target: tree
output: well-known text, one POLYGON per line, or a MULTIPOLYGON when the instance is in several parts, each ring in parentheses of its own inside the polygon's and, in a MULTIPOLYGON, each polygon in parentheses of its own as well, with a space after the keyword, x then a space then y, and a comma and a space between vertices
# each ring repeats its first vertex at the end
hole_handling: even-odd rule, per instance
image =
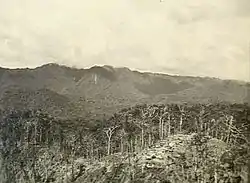
POLYGON ((147 106, 147 105, 138 108, 139 112, 137 117, 139 118, 134 122, 136 126, 140 128, 141 132, 141 150, 143 150, 145 146, 145 133, 146 129, 149 125, 148 122, 152 122, 152 118, 153 119, 157 116, 156 109, 156 108, 152 106, 147 106))
POLYGON ((178 107, 180 114, 179 128, 180 133, 181 132, 182 132, 183 118, 185 110, 184 111, 184 106, 182 105, 178 105, 178 107))
POLYGON ((119 135, 120 137, 120 152, 123 153, 124 151, 124 138, 127 134, 124 129, 123 127, 120 131, 119 135))
POLYGON ((118 128, 118 126, 113 126, 111 127, 105 128, 104 131, 108 139, 106 140, 108 140, 107 143, 107 155, 110 155, 111 151, 111 139, 114 133, 116 128, 118 128))
POLYGON ((233 118, 234 120, 233 116, 228 117, 227 115, 227 120, 229 124, 228 125, 227 139, 227 143, 230 143, 231 139, 230 140, 231 136, 231 131, 233 124, 233 118))
POLYGON ((164 139, 164 136, 170 135, 171 124, 170 123, 170 114, 167 107, 164 107, 163 111, 161 111, 161 114, 159 116, 159 136, 160 140, 164 139), (167 115, 167 126, 165 123, 165 118, 167 115), (167 128, 168 126, 168 130, 167 128))

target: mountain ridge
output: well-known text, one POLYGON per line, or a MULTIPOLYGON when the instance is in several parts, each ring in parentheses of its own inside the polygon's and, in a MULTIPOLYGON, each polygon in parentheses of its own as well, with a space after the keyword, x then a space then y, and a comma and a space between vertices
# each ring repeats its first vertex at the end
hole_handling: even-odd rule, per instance
POLYGON ((101 65, 95 65, 88 67, 81 68, 73 66, 68 66, 63 64, 53 63, 49 63, 34 67, 21 67, 11 68, 0 66, 0 70, 11 70, 16 71, 35 70, 43 68, 54 67, 54 68, 56 67, 81 71, 86 70, 90 70, 97 67, 100 68, 111 68, 119 70, 123 69, 125 70, 134 72, 142 74, 164 75, 168 76, 179 77, 195 78, 208 79, 209 79, 225 81, 231 81, 243 83, 249 83, 250 85, 250 81, 234 79, 228 79, 211 76, 201 76, 187 75, 175 74, 171 74, 166 72, 148 71, 145 70, 145 71, 137 69, 133 69, 128 67, 118 67, 110 65, 105 65, 107 64, 101 65))
MULTIPOLYGON (((125 67, 119 68, 107 65, 101 66, 96 65, 87 69, 79 69, 52 63, 32 69, 27 68, 21 69, 8 69, 0 68, 0 105, 5 109, 6 103, 1 103, 1 101, 5 101, 4 97, 6 92, 11 91, 13 96, 8 95, 8 103, 16 103, 17 98, 22 98, 23 93, 12 89, 15 88, 25 89, 28 93, 35 93, 32 91, 44 91, 38 92, 32 95, 33 99, 27 97, 27 100, 32 100, 40 102, 41 95, 45 92, 47 97, 53 99, 65 98, 73 103, 76 109, 84 108, 85 112, 92 112, 99 117, 105 114, 112 114, 124 108, 139 104, 146 103, 150 104, 157 103, 175 103, 192 102, 196 103, 213 102, 248 103, 250 99, 249 93, 250 91, 250 83, 241 81, 216 79, 207 77, 180 76, 176 76, 165 74, 135 71, 125 67)), ((67 108, 68 104, 57 101, 61 108, 67 108)), ((55 105, 48 102, 43 106, 53 107, 49 105, 55 105)), ((24 105, 30 102, 24 102, 24 105)))

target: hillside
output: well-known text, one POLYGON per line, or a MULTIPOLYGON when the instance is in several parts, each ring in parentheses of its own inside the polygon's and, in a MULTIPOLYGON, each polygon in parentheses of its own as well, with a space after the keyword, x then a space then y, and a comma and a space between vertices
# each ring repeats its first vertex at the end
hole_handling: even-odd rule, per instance
POLYGON ((114 114, 109 118, 104 118, 100 120, 81 118, 62 119, 40 110, 21 110, 3 111, 0 115, 0 137, 1 141, 0 148, 0 179, 4 183, 31 182, 42 183, 59 182, 57 183, 84 182, 88 183, 121 182, 133 183, 142 182, 201 182, 201 180, 218 183, 223 180, 239 183, 234 179, 243 179, 247 183, 247 173, 250 169, 250 106, 245 104, 216 103, 218 104, 196 104, 138 105, 124 109, 114 114))
MULTIPOLYGON (((93 116, 102 117, 104 113, 110 115, 124 108, 132 106, 136 104, 148 103, 149 104, 158 103, 167 104, 165 103, 188 102, 196 103, 209 102, 216 102, 221 101, 233 103, 243 103, 249 101, 250 84, 245 82, 196 77, 174 76, 152 73, 141 73, 137 71, 132 71, 127 68, 116 68, 109 66, 97 66, 87 69, 79 69, 71 68, 54 64, 48 64, 34 69, 0 69, 0 104, 1 108, 9 108, 11 104, 19 103, 20 106, 26 106, 28 102, 30 106, 36 108, 36 105, 44 105, 44 108, 67 108, 69 100, 73 107, 79 112, 72 111, 71 115, 78 116, 85 116, 85 113, 94 113, 93 116), (45 95, 48 100, 55 101, 52 103, 41 100, 45 95), (30 95, 24 99, 29 101, 17 100, 27 95, 30 95), (32 105, 31 101, 35 101, 32 105)), ((63 113, 56 113, 62 116, 63 113)))
MULTIPOLYGON (((76 183, 86 183, 90 182, 101 183, 113 182, 126 183, 161 183, 184 182, 188 183, 203 182, 215 182, 228 181, 237 182, 245 180, 247 183, 247 167, 242 167, 242 171, 235 173, 230 169, 231 163, 227 156, 228 148, 227 144, 222 141, 209 137, 203 137, 204 142, 202 144, 203 151, 199 151, 199 145, 195 144, 197 136, 197 134, 187 135, 180 135, 171 136, 164 140, 157 143, 152 147, 136 153, 127 155, 123 154, 115 154, 100 161, 89 165, 83 163, 85 171, 76 181, 76 183)), ((76 160, 79 167, 81 164, 81 159, 76 160)), ((238 158, 243 158, 238 156, 238 158)))

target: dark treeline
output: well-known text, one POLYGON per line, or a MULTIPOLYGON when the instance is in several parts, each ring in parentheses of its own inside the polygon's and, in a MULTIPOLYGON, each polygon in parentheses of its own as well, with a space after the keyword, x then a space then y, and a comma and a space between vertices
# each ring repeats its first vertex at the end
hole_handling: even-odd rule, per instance
POLYGON ((95 120, 78 118, 68 120, 53 117, 48 114, 38 110, 14 111, 1 111, 0 124, 1 152, 2 176, 6 183, 14 183, 21 179, 27 182, 53 182, 56 176, 52 166, 66 166, 65 172, 71 172, 70 180, 73 181, 81 174, 81 171, 75 172, 75 160, 81 157, 87 162, 96 161, 114 153, 124 153, 122 154, 137 152, 154 145, 157 141, 162 140, 169 136, 181 133, 186 134, 196 133, 203 136, 208 136, 219 139, 235 147, 246 147, 246 152, 249 148, 250 132, 250 107, 246 104, 236 104, 220 103, 216 104, 191 104, 143 105, 139 105, 122 110, 108 119, 95 120))

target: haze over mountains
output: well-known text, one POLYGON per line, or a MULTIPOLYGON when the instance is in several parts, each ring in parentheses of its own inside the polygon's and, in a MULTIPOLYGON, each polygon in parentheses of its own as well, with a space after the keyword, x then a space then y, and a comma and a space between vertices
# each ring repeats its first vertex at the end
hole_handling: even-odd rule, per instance
POLYGON ((96 66, 86 69, 80 69, 72 68, 55 64, 48 64, 32 69, 12 69, 0 68, 0 106, 2 109, 9 108, 14 108, 43 109, 47 111, 52 111, 55 116, 84 116, 88 115, 100 117, 105 114, 112 114, 117 111, 127 107, 142 103, 163 103, 161 104, 180 102, 216 102, 220 101, 234 103, 243 103, 249 101, 250 84, 246 82, 227 80, 222 80, 214 78, 207 78, 183 76, 173 76, 165 74, 149 73, 150 72, 142 73, 137 71, 133 71, 128 68, 115 68, 111 66, 96 66))

